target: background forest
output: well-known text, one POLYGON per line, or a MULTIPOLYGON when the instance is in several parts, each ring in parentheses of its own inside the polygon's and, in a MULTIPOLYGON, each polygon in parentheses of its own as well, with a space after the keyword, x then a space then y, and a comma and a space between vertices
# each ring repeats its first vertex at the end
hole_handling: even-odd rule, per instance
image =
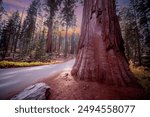
POLYGON ((67 1, 55 0, 57 1, 49 0, 41 1, 37 0, 33 0, 31 4, 28 9, 24 9, 21 14, 18 10, 12 13, 6 11, 3 7, 3 1, 1 0, 0 5, 0 26, 1 24, 0 31, 0 59, 2 60, 25 61, 49 61, 49 59, 52 59, 59 56, 63 56, 66 57, 71 54, 73 55, 76 53, 77 49, 77 45, 79 37, 79 32, 76 27, 77 27, 76 22, 75 10, 77 3, 75 0, 67 1))

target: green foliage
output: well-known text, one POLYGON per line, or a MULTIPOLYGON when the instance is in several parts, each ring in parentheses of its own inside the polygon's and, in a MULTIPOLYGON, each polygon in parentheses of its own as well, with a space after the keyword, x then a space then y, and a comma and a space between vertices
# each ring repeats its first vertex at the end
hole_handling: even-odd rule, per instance
POLYGON ((74 17, 75 19, 75 13, 74 15, 76 6, 76 0, 63 0, 63 7, 61 11, 61 13, 62 23, 64 20, 65 25, 68 27, 72 26, 73 22, 74 17))
POLYGON ((1 22, 1 17, 4 12, 4 9, 2 5, 3 5, 3 1, 1 0, 0 1, 0 20, 1 22))
POLYGON ((48 8, 49 9, 45 9, 49 12, 49 19, 53 19, 56 14, 57 10, 58 11, 61 4, 62 0, 46 0, 46 4, 48 8))
POLYGON ((148 5, 148 0, 134 0, 130 2, 132 3, 130 4, 132 4, 134 9, 135 9, 136 12, 138 17, 137 16, 138 20, 137 18, 140 28, 142 28, 143 29, 141 33, 142 33, 144 38, 145 38, 145 42, 149 41, 146 39, 150 38, 150 32, 149 23, 149 19, 148 14, 150 13, 150 9, 148 5))
POLYGON ((130 60, 131 59, 136 63, 139 65, 144 65, 142 66, 150 67, 150 21, 149 19, 150 9, 148 6, 148 1, 146 0, 130 0, 130 6, 128 7, 121 8, 119 14, 121 21, 121 25, 123 37, 125 41, 125 46, 127 58, 130 60))
POLYGON ((11 17, 10 16, 6 25, 5 24, 2 30, 2 33, 0 43, 1 48, 0 49, 0 55, 2 58, 6 58, 5 57, 8 52, 9 51, 13 52, 14 49, 16 45, 17 41, 17 39, 16 34, 19 28, 20 23, 20 19, 19 12, 17 11, 13 13, 11 17))
POLYGON ((34 0, 27 11, 27 15, 23 24, 22 32, 22 36, 21 40, 22 44, 21 47, 22 45, 22 55, 24 56, 28 56, 30 53, 30 47, 31 41, 34 37, 34 33, 36 28, 36 20, 38 12, 39 2, 38 0, 34 0))
POLYGON ((54 35, 52 29, 54 25, 54 21, 56 16, 57 16, 57 12, 58 12, 61 5, 62 0, 46 0, 46 5, 47 7, 45 9, 48 14, 46 25, 48 26, 48 36, 47 41, 46 52, 48 53, 52 53, 53 51, 53 39, 54 35))
POLYGON ((69 45, 68 42, 68 31, 69 27, 72 27, 70 26, 74 27, 76 23, 75 10, 77 1, 75 0, 63 0, 63 5, 61 6, 63 6, 61 10, 61 14, 60 12, 61 16, 60 15, 62 24, 66 26, 65 41, 65 43, 64 56, 67 57, 68 49, 69 48, 68 45, 69 45))
POLYGON ((41 60, 46 53, 45 52, 45 47, 44 49, 45 41, 44 35, 44 31, 43 29, 43 33, 41 37, 36 44, 36 48, 35 59, 37 59, 41 60))
POLYGON ((142 38, 140 39, 142 39, 144 44, 142 45, 144 45, 142 57, 142 61, 143 65, 149 67, 150 69, 150 11, 149 2, 150 4, 149 0, 130 0, 131 6, 134 8, 135 12, 136 16, 137 14, 137 18, 136 20, 140 29, 140 33, 142 36, 142 38))
POLYGON ((124 7, 121 10, 120 8, 119 17, 120 15, 120 20, 121 24, 123 37, 125 42, 125 49, 126 55, 128 59, 129 60, 133 60, 133 61, 138 63, 138 65, 141 65, 141 43, 142 43, 140 39, 141 35, 140 36, 138 25, 136 21, 136 15, 135 15, 133 10, 132 8, 124 7))
POLYGON ((45 0, 46 2, 46 6, 45 4, 46 8, 45 6, 44 9, 48 14, 47 21, 46 23, 49 28, 53 26, 53 22, 55 17, 57 14, 56 13, 58 12, 62 2, 62 0, 45 0))

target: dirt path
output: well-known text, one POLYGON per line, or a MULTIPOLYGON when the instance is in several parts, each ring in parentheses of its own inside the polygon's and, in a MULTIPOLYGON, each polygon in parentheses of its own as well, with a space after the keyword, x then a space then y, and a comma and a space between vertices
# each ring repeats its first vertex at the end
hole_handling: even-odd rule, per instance
POLYGON ((56 100, 96 100, 117 99, 122 100, 131 99, 145 99, 145 94, 143 90, 138 88, 128 87, 124 87, 110 86, 93 82, 89 82, 79 81, 74 80, 74 78, 68 73, 70 72, 65 72, 56 78, 50 79, 45 80, 44 82, 51 86, 52 91, 51 95, 49 98, 49 99, 56 100))

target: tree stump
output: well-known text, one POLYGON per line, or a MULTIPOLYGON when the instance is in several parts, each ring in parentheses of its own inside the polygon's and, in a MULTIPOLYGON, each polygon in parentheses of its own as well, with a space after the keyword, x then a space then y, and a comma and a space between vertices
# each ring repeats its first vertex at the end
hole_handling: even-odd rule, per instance
POLYGON ((38 84, 33 84, 35 85, 30 86, 25 89, 20 93, 12 98, 10 99, 13 100, 44 100, 48 99, 48 98, 50 94, 50 88, 47 84, 43 83, 36 83, 38 84))

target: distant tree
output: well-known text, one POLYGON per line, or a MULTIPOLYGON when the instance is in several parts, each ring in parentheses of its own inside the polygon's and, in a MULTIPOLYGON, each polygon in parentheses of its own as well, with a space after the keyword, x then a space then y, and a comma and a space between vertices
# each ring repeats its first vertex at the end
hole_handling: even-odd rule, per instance
POLYGON ((3 2, 4 1, 0 0, 0 22, 1 20, 3 12, 4 14, 3 2))
POLYGON ((38 12, 39 5, 39 1, 38 0, 34 0, 31 4, 28 10, 27 11, 27 15, 24 21, 22 29, 22 36, 20 41, 22 42, 22 49, 21 51, 23 52, 21 52, 23 56, 27 56, 30 54, 31 48, 30 49, 31 45, 30 45, 34 37, 35 30, 36 26, 36 20, 38 12))
POLYGON ((1 38, 0 43, 0 53, 1 59, 4 59, 6 56, 8 50, 10 37, 9 30, 11 29, 7 28, 11 25, 9 24, 7 24, 7 25, 3 27, 1 38))
POLYGON ((46 40, 45 35, 46 29, 44 28, 41 33, 39 39, 40 40, 37 40, 36 46, 36 50, 35 59, 38 60, 36 59, 41 60, 42 58, 45 54, 45 46, 46 42, 45 44, 46 40))
MULTIPOLYGON (((15 35, 16 39, 15 38, 15 43, 13 51, 14 51, 13 54, 13 59, 15 57, 15 53, 16 53, 18 47, 19 52, 18 51, 18 55, 20 51, 21 50, 20 46, 22 34, 21 36, 22 21, 23 23, 24 10, 23 10, 21 15, 20 18, 19 22, 18 23, 18 27, 16 31, 17 31, 15 35)), ((19 57, 20 56, 18 56, 18 57, 19 57)))
POLYGON ((137 20, 140 31, 141 36, 142 35, 144 43, 144 49, 142 57, 142 64, 145 66, 150 67, 150 4, 149 0, 130 0, 130 2, 132 5, 137 15, 137 20))
POLYGON ((68 32, 69 26, 70 28, 73 24, 73 19, 75 16, 75 12, 74 14, 76 5, 76 3, 78 1, 74 0, 63 0, 63 7, 61 11, 61 14, 62 20, 64 23, 66 27, 65 40, 65 45, 64 56, 67 57, 68 49, 68 32))
POLYGON ((46 9, 49 15, 48 18, 47 22, 48 28, 47 43, 46 52, 48 53, 52 53, 52 44, 53 46, 52 42, 53 34, 52 35, 53 31, 52 31, 54 19, 56 15, 57 10, 58 11, 61 4, 61 1, 63 0, 46 0, 47 9, 46 9))
POLYGON ((120 23, 122 28, 122 32, 125 43, 125 50, 126 56, 128 59, 128 60, 132 59, 135 64, 135 62, 139 65, 141 65, 141 37, 139 30, 138 25, 136 21, 136 14, 135 14, 133 9, 131 8, 133 7, 128 8, 130 7, 124 7, 120 9, 119 12, 120 23))
POLYGON ((2 16, 4 13, 3 3, 2 0, 0 0, 0 39, 1 41, 2 30, 4 25, 4 21, 2 21, 2 16))
POLYGON ((13 53, 13 58, 16 51, 18 40, 18 35, 17 34, 20 29, 21 25, 20 21, 21 23, 21 19, 19 15, 19 12, 18 11, 16 12, 12 15, 13 21, 14 23, 13 24, 14 26, 13 27, 14 29, 13 30, 14 32, 12 33, 14 33, 12 38, 11 39, 10 46, 11 44, 11 51, 9 52, 13 53))
POLYGON ((76 36, 75 32, 76 34, 76 30, 77 24, 76 26, 77 20, 76 16, 74 16, 72 23, 72 27, 73 31, 71 37, 71 48, 70 52, 71 54, 75 54, 75 50, 76 46, 75 41, 77 41, 76 38, 77 40, 76 36))
POLYGON ((17 43, 17 41, 16 34, 19 28, 20 20, 19 12, 17 11, 18 12, 14 12, 10 18, 9 17, 8 22, 4 27, 2 31, 2 35, 1 44, 2 48, 1 48, 3 52, 2 57, 3 58, 5 58, 6 54, 8 54, 9 51, 9 54, 14 53, 17 43))
POLYGON ((56 20, 52 23, 54 23, 53 28, 53 32, 52 30, 53 35, 52 42, 53 42, 52 51, 56 53, 58 53, 58 47, 59 41, 58 43, 59 37, 59 22, 60 21, 56 20))

